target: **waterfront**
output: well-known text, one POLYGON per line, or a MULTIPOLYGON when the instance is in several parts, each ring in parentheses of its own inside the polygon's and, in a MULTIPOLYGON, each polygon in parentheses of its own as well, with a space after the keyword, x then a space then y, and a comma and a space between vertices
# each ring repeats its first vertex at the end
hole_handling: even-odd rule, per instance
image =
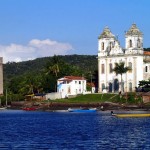
POLYGON ((0 112, 0 149, 9 150, 9 149, 20 150, 31 150, 38 149, 45 150, 43 149, 56 150, 75 150, 82 150, 86 149, 90 150, 94 150, 117 149, 150 149, 150 145, 149 141, 150 135, 150 118, 116 118, 110 115, 110 111, 100 111, 96 113, 85 113, 53 112, 42 112, 15 110, 5 110, 0 112))

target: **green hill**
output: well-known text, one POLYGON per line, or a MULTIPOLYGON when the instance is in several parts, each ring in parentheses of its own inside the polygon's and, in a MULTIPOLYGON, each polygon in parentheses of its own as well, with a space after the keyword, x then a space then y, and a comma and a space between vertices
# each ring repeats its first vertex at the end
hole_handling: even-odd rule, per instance
MULTIPOLYGON (((24 74, 28 72, 38 72, 43 70, 48 62, 52 60, 52 57, 45 57, 41 58, 38 58, 34 60, 20 62, 16 63, 17 62, 11 62, 4 64, 3 68, 4 70, 4 78, 9 80, 11 78, 15 76, 18 76, 24 74)), ((69 64, 77 67, 85 72, 97 70, 97 60, 96 55, 67 55, 61 56, 62 55, 58 56, 64 61, 69 64)))
POLYGON ((54 60, 55 56, 51 57, 38 58, 34 60, 20 62, 16 63, 17 62, 11 62, 4 64, 3 68, 4 72, 4 92, 6 88, 8 89, 9 93, 18 94, 24 95, 34 93, 52 92, 56 91, 56 80, 61 77, 70 75, 79 76, 83 76, 89 81, 91 80, 91 76, 92 74, 93 82, 97 82, 97 60, 96 55, 68 55, 62 56, 60 55, 55 57, 59 60, 58 63, 59 69, 57 75, 57 77, 54 68, 56 67, 57 63, 56 64, 54 60))

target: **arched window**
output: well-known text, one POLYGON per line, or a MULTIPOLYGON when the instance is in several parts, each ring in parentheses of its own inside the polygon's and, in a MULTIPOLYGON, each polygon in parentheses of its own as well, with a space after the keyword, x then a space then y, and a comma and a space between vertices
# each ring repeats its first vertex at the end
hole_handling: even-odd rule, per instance
POLYGON ((130 61, 128 64, 129 69, 130 68, 129 72, 131 73, 132 71, 132 63, 130 61))
POLYGON ((109 72, 112 73, 113 72, 112 63, 110 63, 109 66, 109 72))
POLYGON ((110 47, 110 51, 112 48, 112 42, 109 43, 110 47))
POLYGON ((129 86, 129 92, 132 92, 132 83, 130 81, 129 86))
POLYGON ((132 40, 130 38, 129 43, 129 47, 132 47, 132 40))
POLYGON ((105 68, 104 64, 101 64, 101 73, 104 74, 105 73, 105 69, 104 66, 105 68))
POLYGON ((104 50, 104 42, 102 42, 101 45, 101 49, 104 50))
POLYGON ((148 72, 148 66, 145 66, 145 72, 148 72))
POLYGON ((141 46, 141 42, 139 38, 138 37, 137 43, 137 47, 140 48, 141 46))

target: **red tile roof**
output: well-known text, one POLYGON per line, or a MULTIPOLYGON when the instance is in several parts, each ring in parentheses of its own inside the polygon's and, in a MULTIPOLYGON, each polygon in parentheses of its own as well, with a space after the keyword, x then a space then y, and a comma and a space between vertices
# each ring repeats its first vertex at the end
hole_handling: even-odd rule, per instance
POLYGON ((95 85, 92 81, 92 83, 87 83, 87 85, 91 87, 95 87, 95 85))
POLYGON ((150 55, 150 51, 144 51, 144 55, 150 55))
POLYGON ((63 77, 71 80, 85 80, 85 78, 84 77, 76 76, 65 76, 63 77))
POLYGON ((70 80, 70 81, 75 80, 85 80, 85 78, 84 77, 76 76, 65 76, 62 78, 57 80, 60 80, 58 81, 70 80))

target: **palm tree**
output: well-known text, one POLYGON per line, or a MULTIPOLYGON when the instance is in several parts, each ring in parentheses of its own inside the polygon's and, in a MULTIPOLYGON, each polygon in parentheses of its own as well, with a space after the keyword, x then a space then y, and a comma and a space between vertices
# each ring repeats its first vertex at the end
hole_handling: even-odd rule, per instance
MULTIPOLYGON (((50 62, 49 63, 46 70, 46 74, 49 75, 47 74, 51 74, 56 78, 53 80, 57 80, 55 82, 56 82, 57 82, 58 74, 60 71, 60 67, 59 67, 61 63, 61 61, 58 56, 54 55, 52 58, 52 61, 50 62)), ((57 90, 56 87, 56 83, 55 83, 55 92, 57 90)))
POLYGON ((125 67, 124 65, 126 64, 123 62, 119 62, 121 63, 115 63, 115 66, 113 70, 116 74, 116 75, 120 74, 121 76, 121 93, 123 90, 122 77, 123 74, 132 69, 129 67, 125 67))
POLYGON ((48 68, 48 72, 46 73, 51 73, 55 75, 55 77, 57 77, 60 70, 59 69, 59 65, 60 61, 58 56, 54 55, 52 58, 52 62, 49 64, 48 68))

